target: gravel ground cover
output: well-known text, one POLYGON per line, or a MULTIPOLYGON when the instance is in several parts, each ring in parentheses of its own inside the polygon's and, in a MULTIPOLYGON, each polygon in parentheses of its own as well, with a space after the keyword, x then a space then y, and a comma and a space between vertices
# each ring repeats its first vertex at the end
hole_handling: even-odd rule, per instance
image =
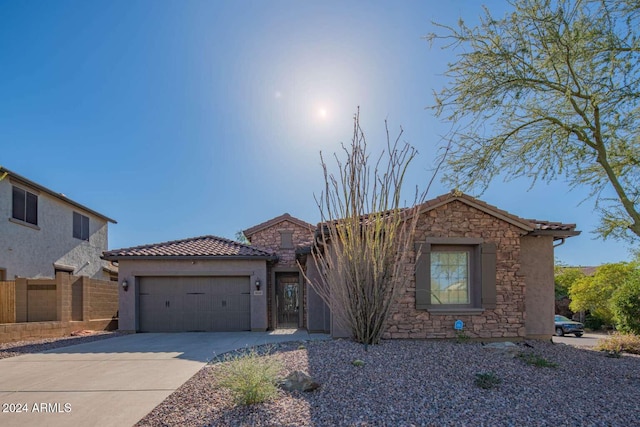
POLYGON ((343 339, 321 342, 290 343, 273 346, 266 357, 280 358, 284 365, 283 376, 294 370, 304 370, 322 385, 320 389, 309 393, 280 391, 278 397, 270 402, 246 407, 236 406, 227 390, 216 387, 216 377, 222 363, 212 363, 206 366, 137 424, 139 426, 456 426, 640 426, 640 357, 627 355, 617 358, 606 357, 604 353, 545 342, 525 342, 510 351, 490 349, 480 343, 458 343, 447 341, 388 340, 365 351, 363 346, 343 339), (482 389, 475 385, 476 374, 490 372, 502 380, 496 388, 482 389), (517 353, 532 354, 558 365, 554 368, 529 365, 517 353), (351 363, 357 358, 366 364, 358 368, 351 363))
POLYGON ((73 336, 53 338, 47 338, 35 340, 21 341, 6 343, 0 343, 0 359, 8 358, 25 354, 36 353, 67 346, 85 343, 109 338, 121 335, 117 332, 98 331, 89 335, 79 336, 73 336))

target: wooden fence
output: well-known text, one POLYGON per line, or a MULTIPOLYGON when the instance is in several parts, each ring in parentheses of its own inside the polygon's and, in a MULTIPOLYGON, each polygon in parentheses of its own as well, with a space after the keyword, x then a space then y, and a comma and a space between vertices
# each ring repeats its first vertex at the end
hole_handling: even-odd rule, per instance
POLYGON ((0 281, 0 324, 5 323, 15 323, 16 319, 15 302, 15 281, 0 281))

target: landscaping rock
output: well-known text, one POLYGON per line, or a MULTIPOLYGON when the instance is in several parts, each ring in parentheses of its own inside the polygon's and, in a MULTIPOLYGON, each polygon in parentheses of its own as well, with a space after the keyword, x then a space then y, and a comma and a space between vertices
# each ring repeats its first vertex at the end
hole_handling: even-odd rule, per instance
POLYGON ((513 357, 520 353, 520 349, 517 345, 512 342, 496 342, 484 344, 484 348, 493 349, 491 350, 496 350, 509 355, 513 357))
POLYGON ((285 390, 290 391, 299 391, 308 392, 313 391, 319 388, 320 384, 316 382, 305 372, 296 370, 292 372, 280 383, 280 387, 285 390))

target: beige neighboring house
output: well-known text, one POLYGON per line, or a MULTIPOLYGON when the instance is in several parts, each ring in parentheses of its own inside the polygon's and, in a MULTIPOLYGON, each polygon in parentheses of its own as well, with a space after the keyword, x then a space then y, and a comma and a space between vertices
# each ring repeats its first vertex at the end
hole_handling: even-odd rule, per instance
POLYGON ((12 280, 17 277, 38 278, 53 278, 58 271, 105 280, 117 278, 117 268, 111 263, 101 259, 102 252, 108 249, 108 224, 116 221, 66 197, 3 167, 0 167, 0 280, 12 280))
MULTIPOLYGON (((419 249, 417 261, 414 253, 404 270, 412 276, 406 291, 394 309, 383 338, 455 338, 454 324, 458 319, 464 322, 466 334, 473 338, 496 339, 533 338, 548 339, 554 334, 554 247, 579 234, 574 224, 525 219, 456 191, 423 203, 419 208, 419 219, 413 239, 413 251, 419 249), (452 279, 444 279, 436 273, 443 268, 456 273, 452 279)), ((303 270, 311 280, 319 274, 311 257, 313 240, 320 229, 287 213, 243 231, 252 245, 246 245, 213 236, 209 236, 115 250, 104 253, 104 259, 120 262, 120 329, 130 331, 194 331, 271 330, 285 328, 305 328, 312 332, 328 332, 335 336, 349 335, 339 328, 329 309, 303 277, 303 270)))

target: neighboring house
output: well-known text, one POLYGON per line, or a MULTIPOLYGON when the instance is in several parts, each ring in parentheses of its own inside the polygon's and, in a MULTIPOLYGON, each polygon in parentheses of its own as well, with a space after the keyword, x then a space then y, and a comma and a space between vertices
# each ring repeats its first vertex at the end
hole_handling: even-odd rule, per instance
POLYGON ((100 258, 102 254, 107 248, 108 238, 108 223, 115 221, 66 197, 0 166, 0 218, 6 218, 0 221, 0 280, 12 280, 16 277, 39 278, 54 277, 56 272, 64 271, 75 275, 107 280, 117 277, 117 268, 100 258))
MULTIPOLYGON (((523 219, 464 194, 450 193, 421 204, 413 244, 420 257, 412 256, 404 271, 413 272, 406 292, 395 307, 384 338, 442 338, 455 336, 454 321, 463 320, 468 336, 486 338, 548 338, 554 333, 554 243, 579 234, 574 225, 523 219), (444 267, 457 273, 444 281, 434 272, 444 267)), ((286 214, 243 231, 251 246, 211 236, 105 252, 104 259, 120 262, 120 288, 120 329, 134 331, 227 330, 259 330, 298 327, 344 336, 325 304, 303 279, 302 270, 311 280, 319 274, 311 255, 313 240, 317 227, 286 214)))

